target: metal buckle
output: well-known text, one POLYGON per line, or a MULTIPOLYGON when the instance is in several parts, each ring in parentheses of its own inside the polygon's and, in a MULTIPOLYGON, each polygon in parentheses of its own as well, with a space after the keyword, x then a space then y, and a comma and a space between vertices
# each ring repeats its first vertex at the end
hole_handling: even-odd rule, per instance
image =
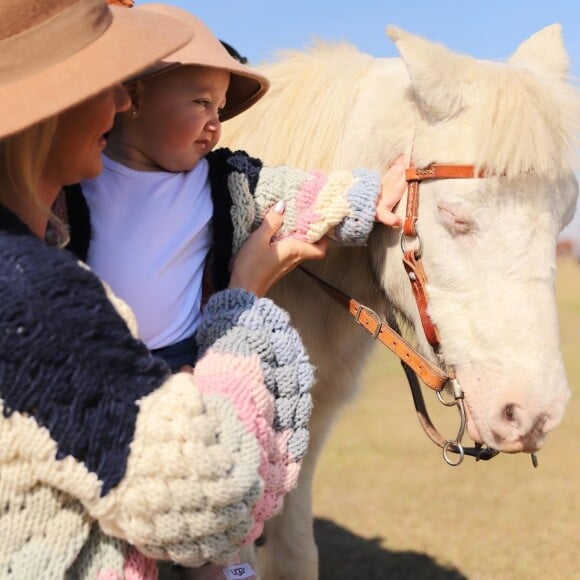
POLYGON ((362 304, 359 304, 355 315, 355 319, 357 323, 366 328, 360 321, 360 317, 363 311, 365 311, 374 318, 377 324, 375 331, 372 334, 375 341, 380 333, 382 322, 378 314, 374 311, 368 307, 362 304))

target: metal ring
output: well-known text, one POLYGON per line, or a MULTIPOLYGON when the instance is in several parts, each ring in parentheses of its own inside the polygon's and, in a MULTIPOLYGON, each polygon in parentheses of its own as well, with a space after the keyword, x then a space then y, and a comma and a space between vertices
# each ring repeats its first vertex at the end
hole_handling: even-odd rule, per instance
POLYGON ((423 242, 420 234, 417 230, 415 235, 408 235, 404 233, 401 233, 400 243, 401 247, 401 250, 405 253, 410 250, 407 247, 407 241, 413 240, 417 240, 418 247, 414 251, 414 255, 416 259, 421 258, 423 251, 423 242))
POLYGON ((457 403, 456 399, 450 400, 451 401, 446 401, 443 397, 442 393, 444 389, 440 389, 440 390, 435 391, 438 399, 444 406, 451 407, 457 405, 457 403))
POLYGON ((459 466, 463 462, 465 455, 463 448, 461 444, 455 441, 447 440, 442 447, 442 452, 444 460, 448 465, 453 466, 459 466), (449 450, 453 452, 458 454, 457 460, 453 462, 448 454, 449 450), (454 450, 452 446, 456 448, 454 450))

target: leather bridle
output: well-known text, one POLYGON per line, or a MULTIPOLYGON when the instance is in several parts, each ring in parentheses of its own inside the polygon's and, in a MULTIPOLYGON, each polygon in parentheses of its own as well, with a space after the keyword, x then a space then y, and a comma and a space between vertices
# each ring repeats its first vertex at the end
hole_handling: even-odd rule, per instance
POLYGON ((432 164, 424 168, 409 167, 406 171, 406 180, 408 185, 406 213, 401 238, 401 246, 403 253, 403 264, 409 278, 418 309, 426 339, 436 352, 439 350, 440 339, 436 329, 427 312, 426 276, 421 262, 422 254, 422 240, 416 226, 418 217, 419 195, 419 187, 422 182, 428 180, 453 179, 468 179, 485 177, 483 170, 476 173, 474 165, 432 164), (414 243, 414 248, 409 248, 409 242, 414 243))
MULTIPOLYGON (((427 436, 442 449, 443 457, 447 464, 454 466, 461 464, 466 454, 480 460, 489 460, 500 452, 477 443, 475 447, 464 447, 461 442, 466 426, 466 417, 463 392, 455 377, 453 369, 445 369, 434 364, 403 338, 395 324, 390 325, 375 312, 307 270, 301 267, 319 286, 326 293, 347 310, 363 328, 400 358, 410 386, 418 418, 427 436), (436 392, 439 400, 446 406, 457 406, 460 414, 460 425, 456 439, 446 439, 437 431, 428 414, 419 382, 419 378, 427 386, 436 392), (444 399, 442 393, 447 385, 450 389, 454 398, 450 402, 444 399), (452 459, 450 452, 459 456, 452 459)), ((432 164, 424 168, 410 167, 406 170, 406 179, 408 186, 406 212, 401 238, 401 246, 403 253, 403 264, 408 276, 419 312, 421 322, 427 340, 441 361, 439 334, 428 313, 428 302, 426 288, 427 279, 422 263, 422 240, 417 227, 420 185, 423 181, 438 179, 468 179, 486 177, 483 171, 477 172, 474 165, 432 164)), ((537 457, 532 453, 532 463, 537 467, 537 457)))

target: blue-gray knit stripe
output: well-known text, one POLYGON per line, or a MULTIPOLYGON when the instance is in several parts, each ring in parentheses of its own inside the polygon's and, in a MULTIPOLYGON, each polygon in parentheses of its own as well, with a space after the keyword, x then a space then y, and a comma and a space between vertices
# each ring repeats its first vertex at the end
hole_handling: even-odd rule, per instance
POLYGON ((377 172, 364 169, 356 169, 352 172, 357 179, 347 193, 347 197, 352 213, 347 217, 335 228, 333 235, 335 239, 344 243, 357 244, 365 243, 374 225, 377 198, 381 188, 380 178, 377 172))
POLYGON ((197 338, 201 353, 210 347, 220 352, 245 356, 257 353, 261 360, 261 366, 266 386, 274 396, 276 410, 274 428, 278 431, 290 428, 294 431, 289 441, 289 449, 297 460, 306 452, 309 436, 307 427, 312 407, 310 392, 314 381, 313 369, 297 331, 290 325, 288 314, 266 298, 259 299, 243 290, 231 290, 214 295, 210 300, 206 309, 206 319, 198 331, 197 338))

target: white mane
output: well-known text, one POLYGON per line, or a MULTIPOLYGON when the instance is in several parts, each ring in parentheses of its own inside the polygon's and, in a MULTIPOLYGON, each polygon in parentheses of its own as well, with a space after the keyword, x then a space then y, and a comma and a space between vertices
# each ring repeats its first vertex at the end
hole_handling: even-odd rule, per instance
POLYGON ((478 145, 473 162, 480 167, 484 167, 493 173, 514 176, 522 173, 533 172, 539 175, 552 176, 562 170, 569 168, 579 127, 580 95, 577 89, 558 76, 518 66, 478 62, 481 75, 470 94, 474 101, 468 105, 479 113, 475 131, 478 145))
MULTIPOLYGON (((418 151, 417 163, 444 162, 470 162, 497 174, 511 176, 528 172, 550 177, 569 167, 577 140, 580 114, 580 95, 577 88, 556 72, 540 70, 524 62, 494 63, 452 54, 461 61, 450 67, 444 59, 433 72, 416 71, 406 63, 413 77, 413 90, 399 94, 407 103, 385 103, 378 99, 393 92, 390 83, 404 73, 404 67, 394 66, 395 59, 378 59, 362 53, 347 43, 320 43, 305 51, 289 51, 281 54, 280 60, 258 68, 271 80, 272 89, 265 99, 243 115, 241 135, 235 118, 224 125, 225 142, 258 153, 267 164, 288 164, 301 167, 327 169, 336 168, 347 124, 359 100, 373 99, 366 108, 358 109, 361 124, 369 133, 372 126, 381 123, 390 141, 404 142, 404 137, 393 132, 407 130, 407 124, 393 126, 392 114, 386 127, 382 107, 397 106, 401 115, 411 115, 410 105, 414 107, 425 123, 417 131, 425 131, 425 140, 431 144, 427 151, 418 151), (466 127, 470 130, 476 145, 470 149, 471 159, 455 159, 456 153, 446 150, 445 141, 465 139, 466 127), (256 128, 250 135, 247 130, 248 124, 256 128), (438 135, 443 145, 434 147, 438 135), (263 151, 263 143, 268 143, 267 151, 263 151)), ((365 166, 372 166, 374 159, 365 159, 365 166)), ((368 151, 374 151, 377 144, 368 144, 368 151)))
POLYGON ((243 114, 241 135, 237 128, 237 119, 227 122, 224 127, 228 142, 233 142, 250 152, 259 151, 262 159, 269 164, 290 164, 297 167, 325 169, 335 167, 345 125, 355 104, 360 82, 373 64, 373 58, 344 43, 319 43, 306 52, 290 51, 282 53, 280 61, 259 67, 260 71, 270 79, 272 87, 265 100, 243 114), (249 115, 253 117, 254 133, 248 134, 247 128, 249 115), (262 143, 268 143, 268 151, 262 152, 262 143), (287 113, 291 107, 292 113, 291 118, 287 113))

